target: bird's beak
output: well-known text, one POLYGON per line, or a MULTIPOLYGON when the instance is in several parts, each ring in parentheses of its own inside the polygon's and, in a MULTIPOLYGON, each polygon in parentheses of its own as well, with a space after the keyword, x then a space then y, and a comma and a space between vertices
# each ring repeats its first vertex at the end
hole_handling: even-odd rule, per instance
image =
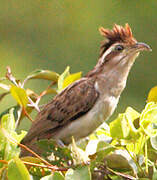
POLYGON ((141 51, 145 50, 148 51, 152 51, 152 50, 149 45, 146 44, 141 42, 139 42, 135 44, 134 47, 138 52, 141 51))

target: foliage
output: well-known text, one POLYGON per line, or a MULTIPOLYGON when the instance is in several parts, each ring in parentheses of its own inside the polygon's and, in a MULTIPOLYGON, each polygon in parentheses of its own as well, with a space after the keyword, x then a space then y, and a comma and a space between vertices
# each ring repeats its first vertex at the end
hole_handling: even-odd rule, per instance
POLYGON ((60 147, 54 140, 40 140, 38 144, 43 151, 42 157, 34 153, 33 153, 35 157, 24 157, 20 158, 20 148, 24 148, 30 151, 30 149, 19 143, 27 133, 23 130, 19 135, 16 131, 16 129, 25 116, 32 121, 30 114, 33 110, 40 111, 40 109, 38 105, 42 97, 48 94, 53 94, 55 95, 61 91, 66 87, 81 77, 81 72, 72 74, 68 71, 71 69, 67 67, 64 72, 60 75, 52 71, 46 70, 38 70, 32 73, 22 82, 18 80, 13 76, 9 67, 7 69, 6 77, 0 79, 0 87, 4 89, 4 93, 0 95, 0 100, 10 93, 17 103, 13 108, 9 108, 4 112, 1 113, 0 136, 0 179, 7 179, 12 180, 17 179, 30 180, 28 179, 55 180, 70 180, 111 179, 157 179, 157 129, 157 88, 152 88, 148 96, 147 103, 141 113, 138 112, 129 106, 124 113, 119 114, 117 118, 108 125, 104 122, 97 130, 87 138, 78 143, 72 137, 72 144, 68 147, 60 147), (25 89, 24 86, 30 79, 41 79, 50 81, 50 85, 42 92, 38 95, 30 89, 25 89), (7 80, 11 83, 8 85, 3 82, 7 80))

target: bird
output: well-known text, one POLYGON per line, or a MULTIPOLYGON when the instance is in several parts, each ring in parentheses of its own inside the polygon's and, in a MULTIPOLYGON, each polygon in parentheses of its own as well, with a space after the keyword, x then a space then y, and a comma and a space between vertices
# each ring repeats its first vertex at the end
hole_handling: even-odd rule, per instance
MULTIPOLYGON (((90 71, 82 78, 74 82, 64 89, 57 95, 47 104, 43 108, 37 115, 37 116, 33 122, 30 129, 27 134, 24 138, 21 143, 25 145, 33 150, 38 154, 41 150, 37 147, 36 142, 42 139, 53 139, 58 142, 61 141, 65 145, 70 145, 73 136, 76 142, 77 141, 91 134, 104 122, 112 115, 117 106, 120 96, 126 85, 127 78, 130 71, 136 59, 141 51, 151 51, 151 48, 147 44, 137 41, 133 36, 132 31, 128 23, 126 23, 125 26, 114 24, 112 29, 106 29, 102 27, 99 28, 100 33, 104 39, 101 43, 99 56, 98 61, 94 68, 90 71)), ((26 156, 28 152, 22 150, 22 156, 26 156)))

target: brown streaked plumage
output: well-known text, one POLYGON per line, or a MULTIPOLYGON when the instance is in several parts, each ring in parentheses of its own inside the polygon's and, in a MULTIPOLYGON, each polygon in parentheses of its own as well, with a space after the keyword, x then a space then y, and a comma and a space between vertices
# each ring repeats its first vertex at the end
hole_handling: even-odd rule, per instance
MULTIPOLYGON (((130 28, 128 24, 123 27, 115 24, 112 30, 100 28, 100 33, 106 38, 101 47, 100 56, 98 61, 94 69, 89 72, 86 76, 75 82, 65 89, 60 93, 41 110, 38 114, 29 131, 25 138, 21 142, 31 148, 38 153, 42 151, 36 147, 35 141, 42 139, 48 139, 52 138, 58 141, 59 140, 66 144, 70 144, 72 136, 77 140, 87 136, 95 130, 100 125, 107 119, 111 116, 115 109, 119 100, 120 95, 125 87, 128 75, 131 68, 134 62, 140 51, 146 50, 150 50, 149 46, 143 43, 139 43, 134 39, 130 28)), ((27 155, 27 151, 22 151, 21 157, 27 155)))
POLYGON ((56 132, 57 130, 62 128, 64 125, 73 121, 86 113, 92 108, 96 101, 99 95, 99 94, 94 87, 95 80, 94 78, 91 82, 85 79, 81 79, 81 80, 71 86, 70 86, 63 91, 58 95, 50 102, 45 106, 43 110, 39 113, 36 119, 33 123, 31 128, 23 142, 28 142, 35 137, 38 136, 38 139, 43 139, 52 137, 56 132), (43 116, 46 120, 42 126, 41 125, 40 123, 43 122, 43 116), (82 97, 84 98, 79 98, 82 97))

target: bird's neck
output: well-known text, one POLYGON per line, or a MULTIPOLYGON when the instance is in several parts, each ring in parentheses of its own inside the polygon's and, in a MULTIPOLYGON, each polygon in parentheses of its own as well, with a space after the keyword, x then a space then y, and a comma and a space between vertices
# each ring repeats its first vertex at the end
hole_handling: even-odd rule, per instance
POLYGON ((122 61, 116 64, 109 63, 103 65, 98 62, 98 63, 94 68, 94 69, 87 74, 88 77, 95 78, 97 82, 99 87, 99 92, 100 90, 102 94, 105 93, 106 89, 108 89, 108 93, 109 93, 114 96, 119 96, 125 87, 128 75, 136 57, 133 57, 132 60, 126 61, 122 61))

